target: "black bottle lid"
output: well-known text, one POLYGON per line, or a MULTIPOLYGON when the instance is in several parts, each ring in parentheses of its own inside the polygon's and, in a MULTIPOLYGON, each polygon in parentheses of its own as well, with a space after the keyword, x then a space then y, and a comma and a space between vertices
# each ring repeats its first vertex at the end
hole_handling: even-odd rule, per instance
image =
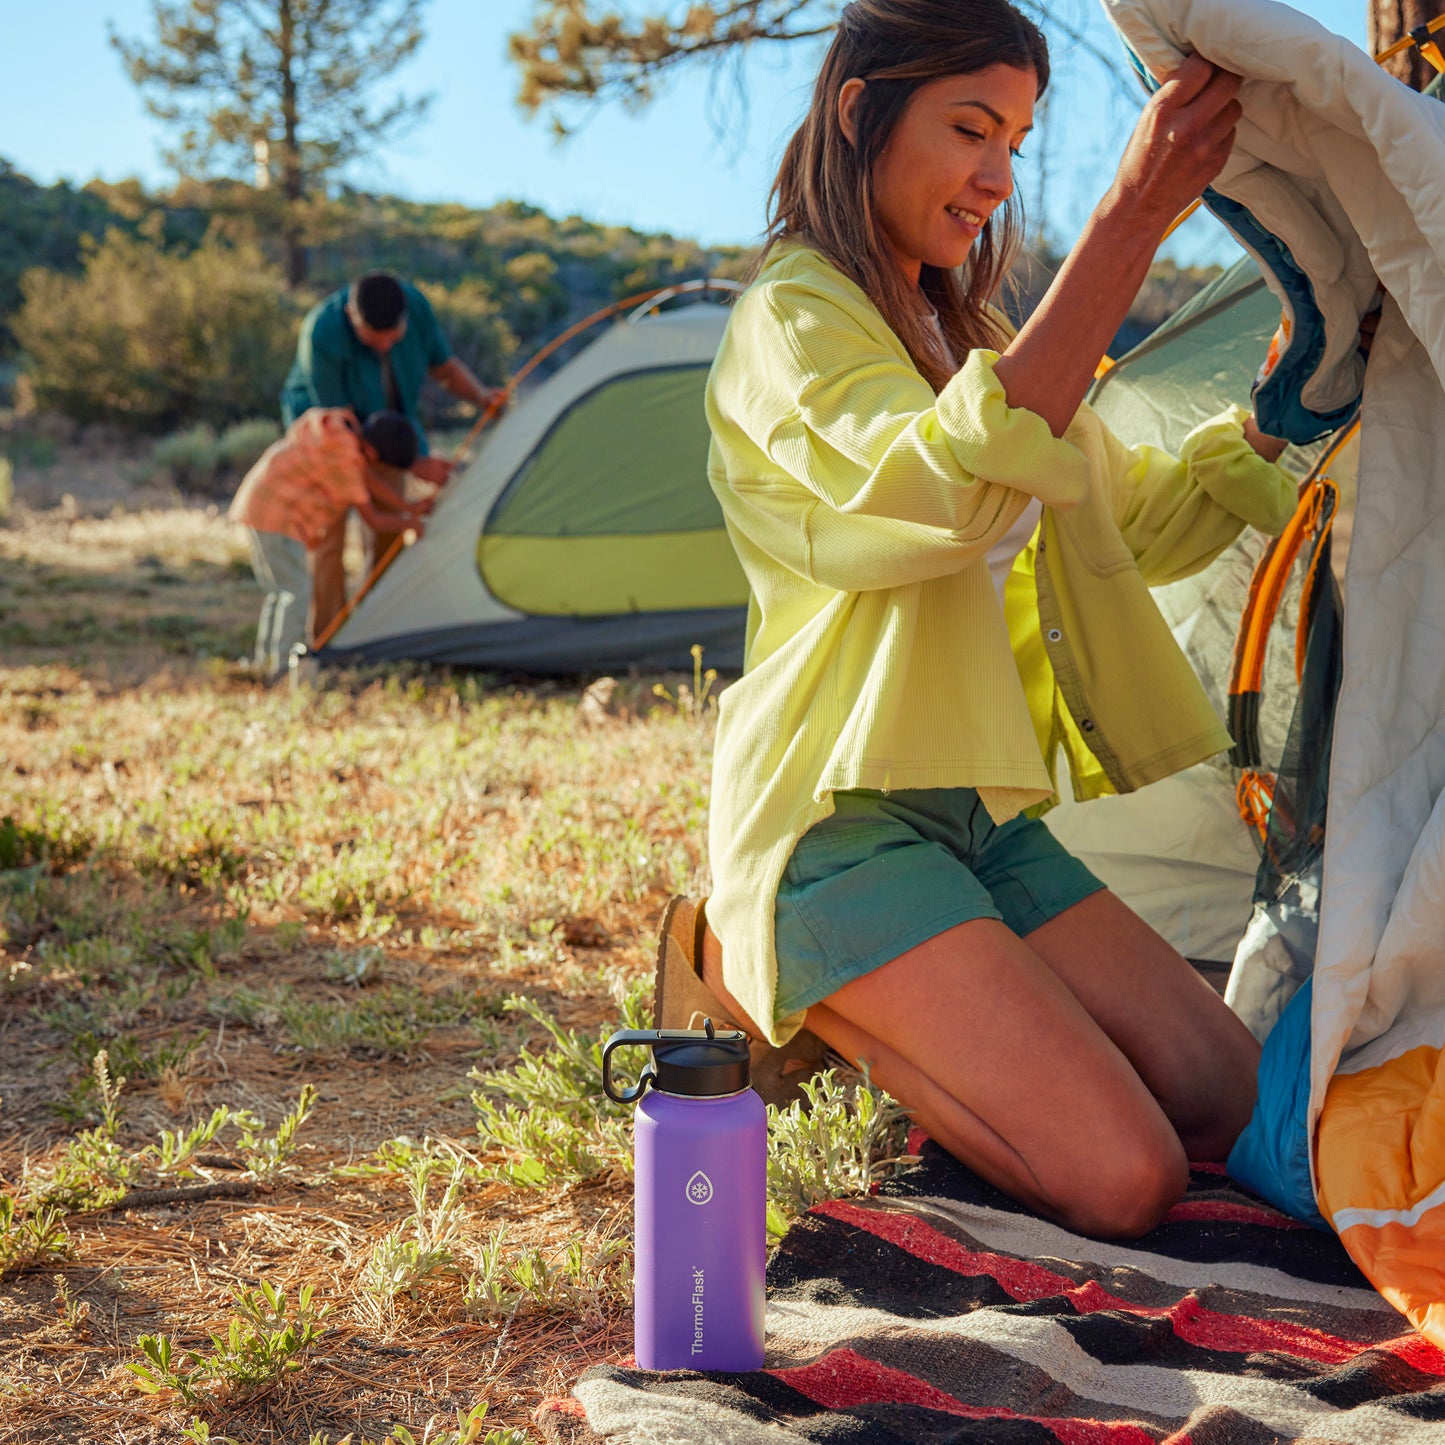
POLYGON ((609 1097, 622 1104, 636 1101, 649 1086, 669 1095, 700 1098, 721 1097, 738 1093, 749 1087, 750 1073, 749 1035, 740 1030, 718 1031, 710 1019, 705 1019, 703 1030, 625 1030, 613 1035, 603 1048, 603 1088, 609 1097), (650 1046, 654 1061, 645 1067, 633 1089, 617 1089, 611 1077, 611 1051, 620 1046, 650 1046))

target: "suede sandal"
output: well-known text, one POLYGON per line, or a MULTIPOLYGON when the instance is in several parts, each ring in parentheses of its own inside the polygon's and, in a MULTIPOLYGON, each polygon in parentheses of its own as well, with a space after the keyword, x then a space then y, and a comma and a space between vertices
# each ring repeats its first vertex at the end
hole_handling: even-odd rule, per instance
POLYGON ((800 1085, 821 1067, 826 1049, 822 1039, 804 1028, 781 1049, 758 1037, 752 1022, 735 1019, 701 977, 706 902, 678 896, 670 900, 663 916, 657 953, 653 1018, 653 1027, 673 1029, 701 1028, 704 1017, 711 1018, 715 1025, 741 1029, 751 1037, 751 1085, 767 1103, 783 1108, 802 1096, 800 1085))

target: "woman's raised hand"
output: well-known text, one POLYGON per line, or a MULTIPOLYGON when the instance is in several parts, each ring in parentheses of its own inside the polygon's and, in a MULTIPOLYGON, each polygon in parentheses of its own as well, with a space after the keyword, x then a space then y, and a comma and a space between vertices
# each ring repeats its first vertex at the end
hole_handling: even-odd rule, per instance
POLYGON ((1193 54, 1161 86, 1146 105, 1127 146, 1115 178, 1114 190, 1140 224, 1161 230, 1206 188, 1222 169, 1233 145, 1235 127, 1243 112, 1236 98, 1241 78, 1193 54))

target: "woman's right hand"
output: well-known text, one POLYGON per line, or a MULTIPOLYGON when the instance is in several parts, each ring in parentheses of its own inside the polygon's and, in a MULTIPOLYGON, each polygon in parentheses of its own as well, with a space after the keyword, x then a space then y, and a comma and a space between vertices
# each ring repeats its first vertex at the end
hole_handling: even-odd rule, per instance
POLYGON ((1242 109, 1236 97, 1242 79, 1196 55, 1190 55, 1149 100, 1129 140, 1112 188, 1138 224, 1162 230, 1209 185, 1222 169, 1230 153, 1242 109))

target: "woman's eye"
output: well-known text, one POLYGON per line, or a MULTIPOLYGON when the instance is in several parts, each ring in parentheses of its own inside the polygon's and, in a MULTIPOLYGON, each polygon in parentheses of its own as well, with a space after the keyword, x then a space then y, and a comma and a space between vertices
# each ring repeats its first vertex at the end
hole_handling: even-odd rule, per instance
POLYGON ((979 131, 962 126, 954 126, 955 129, 958 134, 972 140, 979 141, 984 139, 983 134, 979 131))
POLYGON ((1024 157, 1022 150, 1017 148, 1011 148, 1011 156, 1016 160, 1022 160, 1024 157))

